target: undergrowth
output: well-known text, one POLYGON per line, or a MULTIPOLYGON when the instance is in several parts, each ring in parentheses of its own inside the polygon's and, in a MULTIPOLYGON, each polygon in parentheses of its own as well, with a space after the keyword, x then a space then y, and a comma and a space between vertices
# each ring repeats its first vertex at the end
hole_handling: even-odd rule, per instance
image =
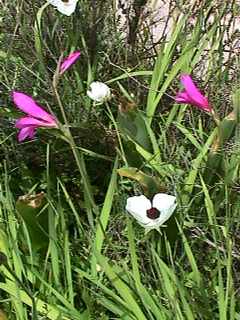
POLYGON ((41 11, 43 1, 14 1, 1 3, 1 29, 0 72, 1 92, 0 146, 1 163, 0 192, 1 310, 0 319, 90 319, 160 320, 179 319, 210 319, 231 320, 240 319, 239 279, 240 247, 239 214, 240 210, 239 147, 239 112, 240 104, 239 81, 239 56, 236 47, 239 31, 230 29, 239 17, 239 7, 235 1, 197 1, 192 6, 186 1, 171 1, 170 17, 174 21, 170 31, 160 37, 157 44, 152 43, 144 13, 150 3, 133 1, 135 19, 128 15, 131 34, 120 31, 114 1, 93 1, 79 0, 76 11, 69 17, 62 15, 49 5, 41 11), (11 99, 11 91, 18 90, 34 97, 41 105, 51 108, 60 121, 65 123, 51 82, 62 54, 66 55, 75 50, 81 50, 81 56, 76 65, 63 75, 58 90, 69 124, 69 132, 74 140, 62 140, 59 133, 40 129, 33 140, 17 143, 14 123, 19 114, 11 99), (163 228, 146 233, 125 211, 127 197, 142 194, 146 189, 144 173, 152 181, 158 181, 159 191, 177 196, 177 210, 163 228), (179 90, 179 77, 180 73, 189 73, 207 96, 222 122, 218 128, 210 115, 192 106, 176 104, 174 97, 179 90), (93 104, 85 92, 93 80, 105 82, 112 90, 112 99, 101 105, 93 104), (140 172, 140 178, 136 178, 136 172, 140 172))

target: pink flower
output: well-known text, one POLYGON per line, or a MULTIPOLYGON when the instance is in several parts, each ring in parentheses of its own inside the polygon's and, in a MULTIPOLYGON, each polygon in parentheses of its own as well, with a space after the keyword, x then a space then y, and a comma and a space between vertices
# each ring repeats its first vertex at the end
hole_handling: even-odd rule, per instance
POLYGON ((18 109, 19 109, 27 114, 26 116, 22 117, 16 121, 15 126, 16 128, 20 129, 18 136, 18 141, 21 142, 28 138, 32 139, 34 136, 38 127, 42 127, 57 128, 58 126, 55 118, 43 109, 29 96, 21 92, 13 91, 12 96, 13 100, 18 109))
POLYGON ((64 59, 60 66, 60 74, 63 74, 66 70, 70 68, 70 66, 76 62, 80 56, 80 51, 76 51, 72 53, 69 56, 64 59))
POLYGON ((182 76, 181 74, 181 82, 185 89, 184 91, 178 93, 175 99, 178 103, 190 104, 195 106, 205 111, 210 112, 211 112, 212 109, 209 103, 207 98, 201 93, 192 80, 191 76, 187 74, 183 74, 182 76))

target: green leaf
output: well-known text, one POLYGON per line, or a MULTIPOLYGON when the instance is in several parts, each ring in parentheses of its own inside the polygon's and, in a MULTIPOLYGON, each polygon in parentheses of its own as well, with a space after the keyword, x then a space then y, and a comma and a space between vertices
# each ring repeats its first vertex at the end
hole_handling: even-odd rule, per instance
MULTIPOLYGON (((108 189, 101 212, 98 222, 95 239, 94 244, 94 248, 99 252, 101 252, 103 243, 105 237, 105 233, 108 223, 111 211, 116 187, 117 179, 117 173, 116 169, 118 165, 118 158, 116 158, 112 173, 112 174, 108 189)), ((94 254, 92 261, 92 269, 94 274, 96 274, 96 261, 95 256, 94 254)))
POLYGON ((49 239, 48 234, 48 217, 47 202, 45 196, 43 192, 35 195, 26 195, 19 197, 16 203, 16 207, 18 212, 24 221, 28 230, 31 241, 32 247, 33 249, 38 250, 41 248, 46 247, 48 244, 49 239))
POLYGON ((115 273, 113 269, 109 264, 106 258, 104 257, 96 251, 95 252, 96 256, 99 263, 103 269, 105 273, 117 291, 123 299, 128 304, 129 308, 135 316, 137 320, 146 320, 146 318, 141 309, 139 305, 135 299, 135 295, 134 293, 126 283, 122 281, 119 275, 120 274, 115 273))
MULTIPOLYGON (((209 149, 212 144, 213 141, 217 134, 217 128, 215 128, 208 138, 206 142, 195 159, 192 160, 191 167, 192 167, 187 176, 185 179, 183 191, 182 201, 184 205, 189 204, 191 198, 191 194, 194 188, 197 175, 202 166, 202 163, 206 157, 208 153, 209 149)), ((209 176, 208 168, 206 170, 208 173, 209 176)))
POLYGON ((147 102, 146 112, 147 114, 147 118, 150 124, 154 115, 157 106, 162 96, 166 90, 181 68, 184 63, 185 65, 185 56, 180 58, 181 63, 177 63, 177 68, 173 68, 167 77, 165 81, 164 80, 165 76, 170 64, 172 64, 172 58, 177 42, 182 30, 188 16, 187 14, 181 16, 178 20, 176 24, 170 39, 160 51, 155 64, 150 86, 147 102), (158 92, 161 83, 163 83, 162 87, 160 88, 160 92, 158 92))
POLYGON ((129 246, 131 258, 131 262, 133 271, 133 275, 136 287, 139 295, 145 307, 148 311, 150 315, 154 315, 155 319, 160 320, 164 319, 163 314, 161 308, 162 306, 156 304, 153 298, 148 291, 144 286, 141 281, 140 271, 139 270, 138 259, 136 251, 135 242, 134 243, 135 236, 130 219, 128 219, 128 234, 129 246))
POLYGON ((140 184, 147 196, 151 197, 155 194, 163 190, 163 188, 160 184, 157 178, 149 176, 136 168, 130 167, 126 168, 124 167, 117 170, 117 171, 120 176, 129 178, 136 181, 140 184))
POLYGON ((42 44, 42 40, 41 23, 42 17, 44 10, 48 7, 49 3, 47 2, 43 4, 38 11, 36 16, 36 20, 34 25, 34 29, 35 47, 36 51, 41 63, 43 64, 42 44))
POLYGON ((117 77, 109 80, 104 83, 108 84, 124 79, 129 78, 133 78, 137 76, 150 76, 154 73, 151 71, 146 71, 145 70, 141 71, 129 72, 126 71, 120 76, 117 77))
POLYGON ((123 146, 127 163, 130 167, 135 167, 139 168, 144 164, 144 160, 139 153, 136 148, 136 144, 132 141, 128 141, 123 141, 123 146))
MULTIPOLYGON (((57 305, 53 306, 38 298, 37 300, 36 307, 38 312, 46 317, 46 319, 55 320, 61 319, 64 320, 70 320, 70 318, 63 316, 62 315, 61 311, 58 310, 57 305)), ((9 294, 13 299, 22 301, 25 305, 32 306, 32 301, 28 295, 22 290, 18 290, 17 292, 16 288, 15 283, 11 281, 7 281, 7 283, 0 283, 0 289, 9 294)))
POLYGON ((220 122, 216 136, 211 147, 210 153, 209 153, 206 165, 206 170, 204 175, 204 179, 207 184, 212 184, 227 173, 227 169, 225 166, 224 157, 225 153, 224 148, 225 143, 232 137, 236 129, 237 125, 237 118, 236 113, 237 112, 233 111, 229 114, 220 122), (211 170, 211 175, 208 174, 211 170))
POLYGON ((135 142, 141 146, 146 150, 150 152, 152 151, 152 146, 151 144, 143 115, 139 112, 131 110, 132 111, 124 112, 119 112, 119 114, 117 120, 120 129, 124 135, 128 136, 135 142))

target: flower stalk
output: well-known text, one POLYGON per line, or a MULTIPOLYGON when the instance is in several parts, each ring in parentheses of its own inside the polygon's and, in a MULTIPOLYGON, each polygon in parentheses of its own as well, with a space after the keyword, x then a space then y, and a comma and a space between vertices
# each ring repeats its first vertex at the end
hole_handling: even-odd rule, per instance
MULTIPOLYGON (((80 175, 81 176, 84 188, 84 194, 88 203, 90 204, 92 208, 95 213, 97 212, 97 207, 94 200, 92 193, 91 187, 86 170, 85 163, 83 156, 83 155, 78 149, 75 143, 72 135, 70 130, 70 126, 63 105, 59 94, 57 88, 58 83, 60 74, 59 73, 60 68, 59 67, 59 63, 58 66, 53 78, 52 87, 53 93, 56 99, 58 105, 60 109, 65 125, 61 127, 61 130, 65 139, 63 140, 67 141, 71 149, 75 159, 80 175)), ((91 224, 93 224, 93 219, 92 215, 89 215, 89 219, 91 224)))

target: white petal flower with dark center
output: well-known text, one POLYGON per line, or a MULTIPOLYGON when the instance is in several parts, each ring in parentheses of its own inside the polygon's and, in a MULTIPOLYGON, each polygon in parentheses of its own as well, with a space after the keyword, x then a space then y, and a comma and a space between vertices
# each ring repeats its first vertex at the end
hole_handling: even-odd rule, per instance
POLYGON ((97 81, 96 82, 92 82, 90 86, 90 90, 87 91, 87 94, 89 97, 90 98, 96 102, 101 103, 108 100, 111 96, 111 90, 105 83, 97 81))
POLYGON ((58 11, 63 14, 69 16, 75 11, 77 3, 78 0, 48 0, 49 3, 57 8, 58 11))
POLYGON ((141 225, 146 229, 150 230, 151 229, 158 229, 162 225, 170 218, 174 211, 177 205, 176 201, 176 197, 163 193, 159 193, 154 195, 152 201, 143 195, 130 197, 127 200, 126 209, 138 222, 141 225))

